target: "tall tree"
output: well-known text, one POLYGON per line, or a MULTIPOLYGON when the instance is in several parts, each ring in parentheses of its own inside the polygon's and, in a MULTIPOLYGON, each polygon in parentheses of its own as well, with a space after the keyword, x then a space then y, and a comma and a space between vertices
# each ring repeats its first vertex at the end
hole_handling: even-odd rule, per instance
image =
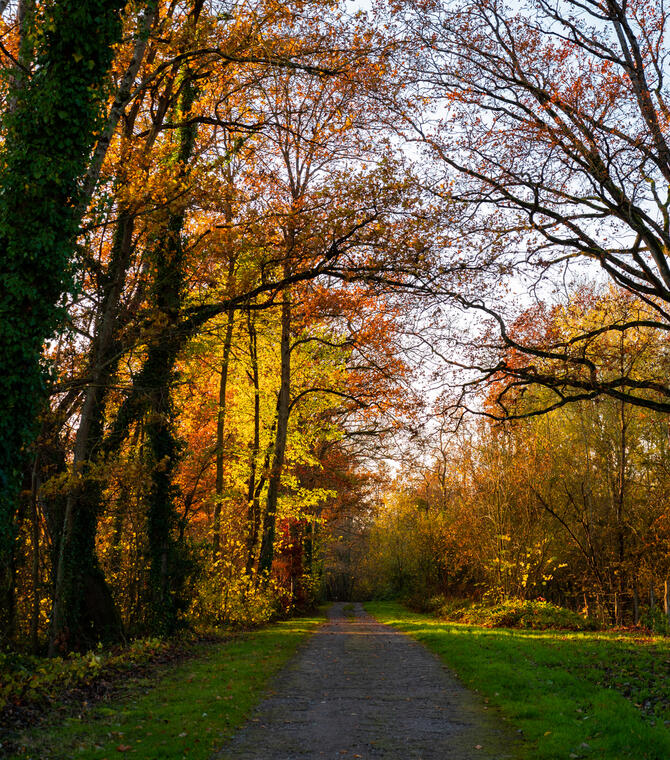
MULTIPOLYGON (((567 267, 593 262, 618 286, 633 293, 650 307, 643 324, 657 331, 658 341, 665 341, 670 325, 670 289, 668 191, 670 180, 670 153, 667 124, 670 93, 664 71, 669 19, 661 0, 638 4, 613 0, 532 0, 511 6, 500 0, 460 0, 423 5, 401 4, 400 16, 407 25, 414 55, 400 65, 411 84, 403 107, 414 138, 418 135, 441 178, 430 172, 430 190, 455 210, 450 250, 460 252, 463 280, 461 289, 447 286, 444 292, 466 307, 478 309, 497 323, 499 348, 513 348, 523 359, 511 366, 503 357, 497 370, 508 373, 511 382, 537 383, 553 389, 555 403, 602 394, 646 407, 670 412, 670 387, 665 366, 649 367, 644 375, 623 375, 582 355, 594 331, 573 336, 569 342, 521 343, 509 334, 507 318, 493 287, 487 296, 482 280, 469 289, 466 279, 489 265, 498 280, 512 270, 531 288, 559 280, 567 267), (417 89, 441 111, 439 125, 410 111, 417 89), (542 360, 547 372, 536 372, 536 360, 542 360)), ((603 323, 597 330, 621 331, 641 325, 637 319, 630 322, 603 323)), ((472 365, 490 370, 497 360, 480 356, 472 365)))
POLYGON ((35 415, 43 400, 43 371, 40 358, 44 341, 51 337, 60 319, 59 300, 70 287, 77 222, 76 210, 89 155, 102 121, 109 70, 116 45, 121 39, 123 0, 83 1, 65 0, 26 7, 24 42, 31 51, 21 59, 29 65, 10 85, 10 107, 3 116, 4 137, 0 181, 4 190, 0 203, 0 233, 2 293, 0 297, 0 390, 5 401, 0 421, 0 634, 11 635, 13 624, 13 515, 22 458, 33 434, 35 415))

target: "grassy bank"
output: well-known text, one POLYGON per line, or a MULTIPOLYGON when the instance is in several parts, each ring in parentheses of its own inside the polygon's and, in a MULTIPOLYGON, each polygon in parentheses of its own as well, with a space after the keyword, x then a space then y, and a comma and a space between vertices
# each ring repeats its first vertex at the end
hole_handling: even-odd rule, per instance
POLYGON ((571 758, 597 758, 601 760, 667 760, 670 756, 670 640, 609 633, 514 630, 444 622, 428 615, 411 612, 396 603, 370 603, 365 606, 375 617, 413 636, 438 654, 457 674, 463 683, 476 690, 510 722, 527 740, 526 757, 536 760, 559 760, 571 758))
POLYGON ((131 680, 121 696, 74 712, 70 706, 52 710, 53 715, 43 724, 26 729, 13 737, 14 751, 7 753, 0 748, 0 757, 42 760, 52 760, 76 757, 82 760, 102 760, 106 758, 129 756, 137 760, 205 760, 232 735, 258 701, 269 681, 285 663, 305 637, 324 619, 315 616, 276 623, 250 633, 240 634, 223 643, 203 646, 194 656, 179 664, 166 667, 157 678, 131 680))

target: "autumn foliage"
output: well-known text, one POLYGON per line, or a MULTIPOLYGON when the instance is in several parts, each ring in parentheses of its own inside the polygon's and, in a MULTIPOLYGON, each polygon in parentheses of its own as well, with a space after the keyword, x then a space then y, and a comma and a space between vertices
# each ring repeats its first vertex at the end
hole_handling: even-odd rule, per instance
POLYGON ((68 3, 1 3, 0 239, 2 243, 0 473, 0 625, 7 643, 55 654, 141 634, 168 636, 184 625, 250 625, 335 595, 465 596, 480 600, 547 600, 618 623, 638 622, 669 593, 667 471, 670 150, 664 48, 668 22, 661 3, 533 1, 515 7, 481 0, 377 3, 369 12, 332 0, 251 0, 229 6, 211 0, 68 3))

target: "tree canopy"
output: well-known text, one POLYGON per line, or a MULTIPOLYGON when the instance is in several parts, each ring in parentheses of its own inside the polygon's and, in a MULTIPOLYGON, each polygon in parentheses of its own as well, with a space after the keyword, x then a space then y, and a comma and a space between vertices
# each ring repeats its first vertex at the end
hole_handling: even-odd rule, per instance
POLYGON ((409 593, 529 598, 540 596, 620 622, 639 618, 644 596, 667 579, 667 449, 670 220, 666 16, 662 2, 535 0, 515 5, 477 0, 380 3, 368 11, 332 0, 66 2, 21 0, 0 5, 2 22, 0 156, 0 390, 0 630, 9 642, 54 654, 144 633, 167 635, 191 623, 243 625, 313 603, 320 595, 409 593))

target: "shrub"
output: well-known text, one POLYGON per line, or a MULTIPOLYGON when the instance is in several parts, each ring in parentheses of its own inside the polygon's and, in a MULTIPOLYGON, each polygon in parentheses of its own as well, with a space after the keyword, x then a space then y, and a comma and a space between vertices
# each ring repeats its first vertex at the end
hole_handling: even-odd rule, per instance
POLYGON ((640 620, 641 624, 655 634, 666 635, 670 635, 670 622, 664 611, 658 607, 648 608, 643 608, 640 620))
MULTIPOLYGON (((488 627, 502 627, 540 630, 551 629, 559 629, 579 631, 597 629, 597 623, 570 610, 545 601, 509 600, 493 605, 473 602, 469 600, 434 597, 423 602, 422 611, 430 612, 440 618, 452 621, 480 625, 488 627)), ((414 609, 420 609, 409 600, 408 606, 414 609)))
POLYGON ((60 657, 48 659, 15 653, 0 653, 0 713, 9 706, 23 704, 44 704, 56 698, 63 692, 73 688, 86 686, 107 674, 150 661, 170 650, 170 642, 155 638, 134 640, 129 646, 111 651, 93 651, 83 654, 74 654, 65 659, 60 657))
POLYGON ((197 620, 199 625, 204 624, 237 628, 249 628, 264 624, 275 617, 279 611, 280 605, 277 590, 272 584, 262 584, 257 588, 253 578, 237 570, 223 573, 216 567, 208 574, 203 574, 197 587, 197 594, 193 601, 189 614, 192 620, 197 620))

